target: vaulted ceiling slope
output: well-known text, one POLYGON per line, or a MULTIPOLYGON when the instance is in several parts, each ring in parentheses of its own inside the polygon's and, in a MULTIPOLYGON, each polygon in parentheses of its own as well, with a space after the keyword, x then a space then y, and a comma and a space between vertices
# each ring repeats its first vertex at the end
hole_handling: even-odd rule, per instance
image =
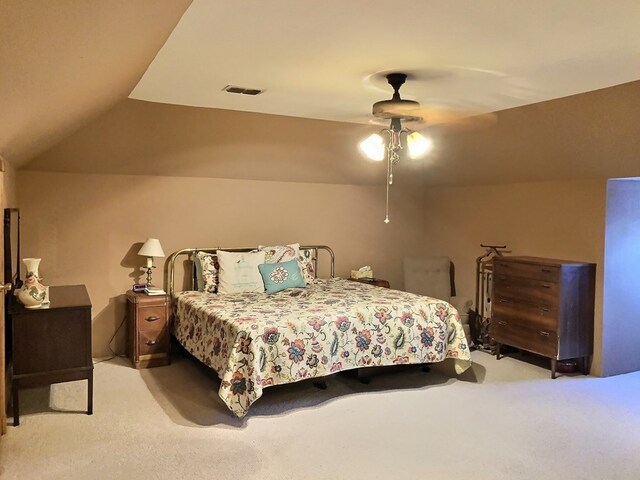
POLYGON ((43 0, 0 0, 0 155, 18 167, 128 96, 189 5, 192 0, 58 0, 54 2, 43 0))
MULTIPOLYGON (((206 108, 188 107, 127 99, 26 165, 28 170, 76 173, 125 174, 202 177, 342 184, 385 185, 385 162, 372 162, 359 154, 356 147, 357 140, 376 130, 375 126, 206 108)), ((498 112, 496 123, 484 129, 465 131, 445 129, 432 132, 436 147, 427 157, 418 161, 402 160, 394 172, 398 185, 476 185, 538 181, 640 176, 640 136, 637 131, 640 120, 640 80, 618 86, 498 112)))

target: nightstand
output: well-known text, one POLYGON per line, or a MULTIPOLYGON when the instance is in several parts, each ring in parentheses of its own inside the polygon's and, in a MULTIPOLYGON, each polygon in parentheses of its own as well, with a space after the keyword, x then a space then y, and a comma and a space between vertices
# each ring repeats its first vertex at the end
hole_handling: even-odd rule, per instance
POLYGON ((169 300, 168 295, 150 295, 128 291, 126 295, 128 303, 128 321, 127 354, 135 368, 144 368, 167 365, 170 363, 170 336, 168 324, 169 314, 169 300))
POLYGON ((11 305, 8 311, 12 326, 12 351, 13 355, 12 376, 12 394, 14 426, 19 426, 19 388, 37 386, 88 379, 87 415, 93 414, 93 369, 91 343, 91 304, 85 285, 72 286, 50 286, 49 291, 50 304, 36 309, 28 309, 17 302, 11 305))
POLYGON ((385 288, 390 288, 390 285, 388 281, 383 279, 375 278, 362 278, 358 279, 352 278, 347 279, 349 280, 367 284, 385 288))

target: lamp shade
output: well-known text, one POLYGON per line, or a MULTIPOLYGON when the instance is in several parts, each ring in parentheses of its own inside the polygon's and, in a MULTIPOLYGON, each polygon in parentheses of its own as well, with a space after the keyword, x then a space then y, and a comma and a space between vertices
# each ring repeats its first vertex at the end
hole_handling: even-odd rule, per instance
POLYGON ((359 148, 366 156, 372 160, 378 161, 382 161, 384 158, 385 150, 384 141, 382 137, 378 134, 372 134, 363 141, 359 143, 359 148))
POLYGON ((409 156, 413 159, 417 158, 423 155, 429 151, 432 147, 432 140, 423 136, 423 135, 418 132, 413 132, 407 136, 407 145, 409 152, 409 156))
POLYGON ((164 252, 158 239, 152 238, 148 238, 143 245, 139 251, 138 255, 149 257, 165 257, 164 252))

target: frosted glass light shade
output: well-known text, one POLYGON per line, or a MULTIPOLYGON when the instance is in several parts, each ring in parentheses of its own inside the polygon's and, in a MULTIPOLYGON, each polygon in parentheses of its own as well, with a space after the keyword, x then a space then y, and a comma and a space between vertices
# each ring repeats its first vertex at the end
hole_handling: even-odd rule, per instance
POLYGON ((372 134, 363 141, 359 143, 359 147, 362 153, 372 160, 379 161, 383 161, 385 154, 385 150, 384 141, 382 137, 378 134, 372 134))
POLYGON ((138 255, 149 257, 165 257, 164 252, 158 239, 152 238, 148 238, 143 245, 139 251, 138 255))
POLYGON ((407 145, 409 152, 409 156, 413 159, 417 158, 427 153, 431 149, 433 144, 432 140, 424 136, 418 132, 413 132, 407 136, 407 145))

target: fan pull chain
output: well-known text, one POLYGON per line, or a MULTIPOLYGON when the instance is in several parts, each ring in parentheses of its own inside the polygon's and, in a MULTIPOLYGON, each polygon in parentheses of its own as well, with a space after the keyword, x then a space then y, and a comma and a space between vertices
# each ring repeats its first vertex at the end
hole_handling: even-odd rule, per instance
POLYGON ((392 164, 393 164, 391 152, 389 151, 387 154, 387 170, 386 193, 386 213, 384 223, 387 224, 389 223, 389 199, 390 187, 393 183, 393 179, 392 164))

